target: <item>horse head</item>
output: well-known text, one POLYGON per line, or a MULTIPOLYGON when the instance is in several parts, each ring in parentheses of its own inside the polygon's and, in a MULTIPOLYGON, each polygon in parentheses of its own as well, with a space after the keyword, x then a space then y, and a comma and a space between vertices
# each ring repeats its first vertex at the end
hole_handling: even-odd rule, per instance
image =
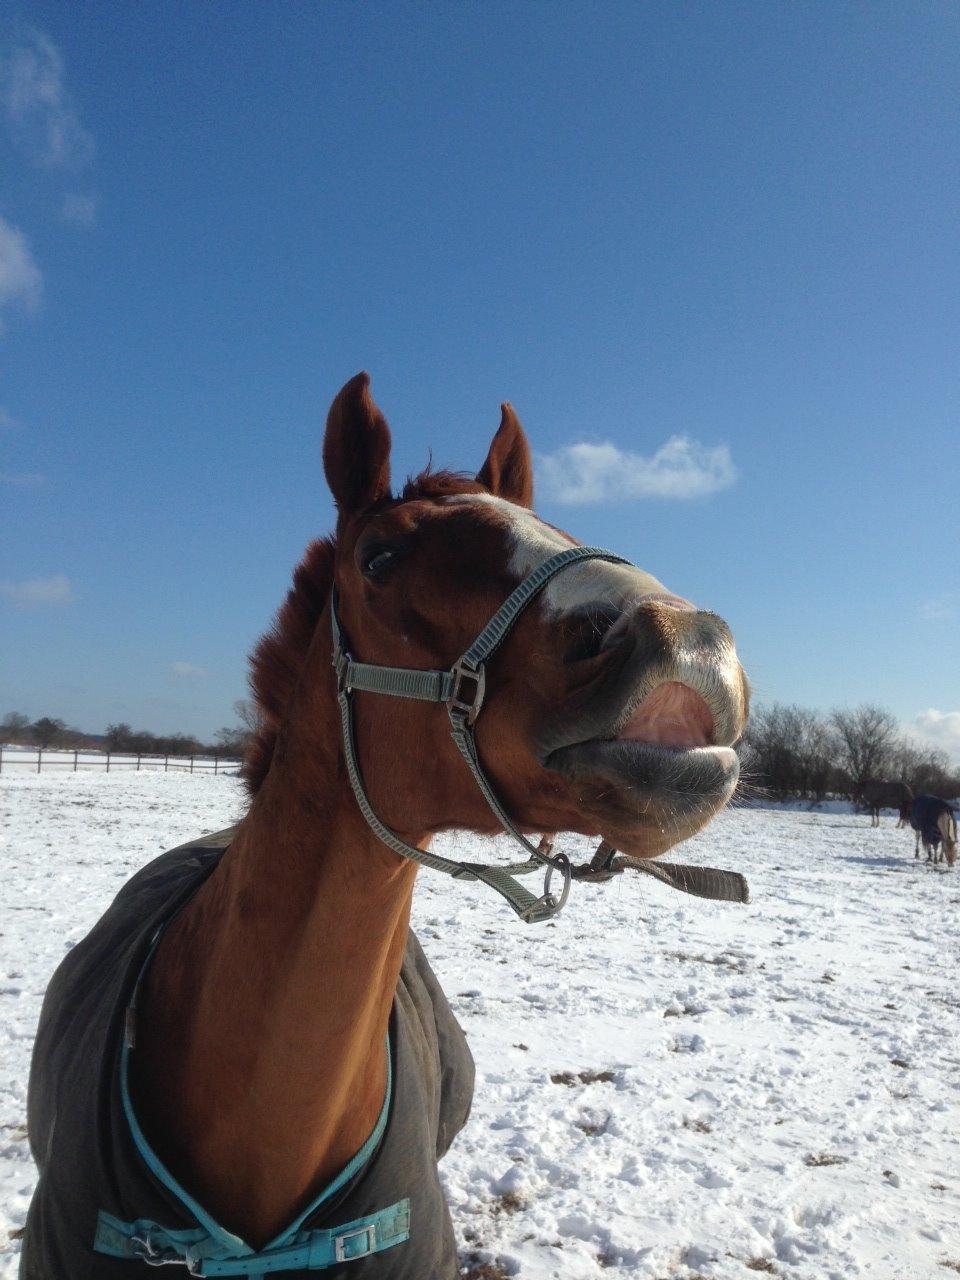
MULTIPOLYGON (((702 827, 731 798, 739 773, 734 745, 747 718, 748 688, 728 626, 716 614, 699 610, 648 573, 632 566, 592 560, 567 567, 547 585, 492 659, 475 739, 483 767, 514 821, 526 832, 566 830, 603 838, 635 856, 654 857, 702 827)), ((333 570, 338 609, 354 660, 394 667, 448 670, 511 592, 531 571, 578 540, 534 515, 532 456, 523 429, 509 404, 477 477, 429 471, 391 492, 389 430, 362 373, 345 385, 331 406, 324 443, 324 466, 338 511, 333 570)), ((450 741, 449 723, 435 705, 366 694, 356 698, 356 735, 365 784, 375 810, 387 825, 415 840, 452 827, 490 833, 500 829, 450 741)))

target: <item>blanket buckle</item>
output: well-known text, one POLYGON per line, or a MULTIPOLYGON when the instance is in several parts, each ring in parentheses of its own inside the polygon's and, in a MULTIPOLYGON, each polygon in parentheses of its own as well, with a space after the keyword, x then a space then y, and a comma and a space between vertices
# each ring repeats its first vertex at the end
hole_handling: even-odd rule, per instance
POLYGON ((334 1252, 336 1261, 340 1262, 358 1259, 369 1256, 377 1251, 377 1235, 375 1223, 369 1223, 354 1229, 338 1234, 334 1238, 334 1252), (362 1251, 353 1247, 347 1252, 346 1242, 361 1239, 365 1241, 362 1251))

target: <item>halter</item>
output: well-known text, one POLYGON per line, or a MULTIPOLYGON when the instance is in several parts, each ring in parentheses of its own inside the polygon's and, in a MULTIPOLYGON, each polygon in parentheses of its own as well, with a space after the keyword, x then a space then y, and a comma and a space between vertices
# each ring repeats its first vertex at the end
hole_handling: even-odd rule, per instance
POLYGON ((412 669, 357 662, 349 654, 338 616, 335 590, 331 602, 333 657, 347 774, 357 803, 368 824, 383 843, 403 857, 458 879, 483 881, 503 896, 521 919, 529 923, 542 922, 557 914, 566 903, 572 879, 606 880, 628 867, 646 872, 679 889, 705 897, 743 902, 747 900, 746 881, 735 873, 667 864, 652 865, 620 853, 603 841, 590 863, 574 868, 566 854, 553 852, 552 843, 545 838, 535 847, 509 817, 481 767, 473 730, 483 705, 486 688, 486 665, 536 596, 560 571, 576 563, 595 560, 628 565, 626 558, 596 547, 572 547, 548 559, 520 582, 449 671, 412 669), (444 704, 451 722, 451 735, 482 794, 501 826, 529 855, 525 861, 504 865, 459 862, 411 845, 383 823, 373 809, 363 783, 356 748, 351 697, 354 690, 444 704), (514 878, 545 868, 542 896, 536 897, 514 878), (554 873, 562 878, 557 894, 550 891, 554 873))

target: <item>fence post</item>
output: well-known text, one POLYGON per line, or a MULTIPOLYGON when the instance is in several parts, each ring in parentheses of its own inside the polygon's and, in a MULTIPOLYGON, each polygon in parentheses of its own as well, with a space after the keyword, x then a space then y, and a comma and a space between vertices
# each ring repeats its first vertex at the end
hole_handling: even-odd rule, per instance
POLYGON ((139 752, 137 755, 137 762, 136 771, 140 771, 141 763, 141 755, 139 752))
POLYGON ((2 773, 3 755, 3 749, 1 744, 0 746, 0 773, 2 773))
POLYGON ((194 771, 194 757, 195 756, 191 755, 190 760, 190 769, 191 775, 194 771))
POLYGON ((215 757, 214 770, 215 775, 217 774, 219 761, 218 757, 215 757))
POLYGON ((108 750, 106 756, 106 772, 110 772, 110 764, 111 752, 112 751, 108 750))
POLYGON ((41 772, 42 748, 38 747, 38 763, 37 770, 38 774, 41 772))
POLYGON ((78 771, 78 750, 75 749, 74 754, 74 772, 78 771))

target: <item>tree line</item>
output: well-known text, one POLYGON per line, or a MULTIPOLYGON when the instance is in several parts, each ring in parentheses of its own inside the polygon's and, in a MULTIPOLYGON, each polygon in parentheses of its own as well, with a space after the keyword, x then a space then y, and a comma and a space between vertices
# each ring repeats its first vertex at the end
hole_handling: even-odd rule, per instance
POLYGON ((960 795, 960 772, 943 750, 919 743, 904 734, 893 714, 880 706, 866 704, 852 710, 839 709, 825 714, 798 706, 775 703, 752 710, 740 749, 746 795, 752 791, 781 800, 798 798, 819 801, 831 795, 858 800, 867 781, 905 782, 915 794, 934 794, 950 800, 960 795))
POLYGON ((240 723, 218 729, 212 742, 205 743, 193 736, 181 733, 165 735, 134 729, 125 722, 110 724, 99 734, 68 726, 63 719, 46 716, 33 720, 20 712, 9 712, 0 721, 0 742, 43 750, 87 750, 108 751, 119 754, 174 756, 185 757, 200 755, 237 759, 243 756, 256 723, 255 713, 248 702, 240 700, 233 705, 240 723))
MULTIPOLYGON (((852 710, 838 710, 825 714, 798 706, 775 703, 753 709, 740 747, 745 796, 761 795, 783 800, 796 798, 818 801, 832 795, 857 799, 868 781, 904 782, 917 794, 933 794, 952 799, 960 795, 960 773, 942 750, 913 741, 903 733, 894 716, 884 708, 867 704, 852 710)), ((211 744, 185 734, 160 735, 135 729, 123 722, 108 725, 102 735, 71 728, 61 719, 44 717, 34 721, 13 711, 0 720, 0 741, 42 749, 90 749, 126 754, 186 756, 205 754, 233 759, 242 758, 256 726, 256 709, 245 699, 233 704, 239 723, 218 729, 211 744)))

